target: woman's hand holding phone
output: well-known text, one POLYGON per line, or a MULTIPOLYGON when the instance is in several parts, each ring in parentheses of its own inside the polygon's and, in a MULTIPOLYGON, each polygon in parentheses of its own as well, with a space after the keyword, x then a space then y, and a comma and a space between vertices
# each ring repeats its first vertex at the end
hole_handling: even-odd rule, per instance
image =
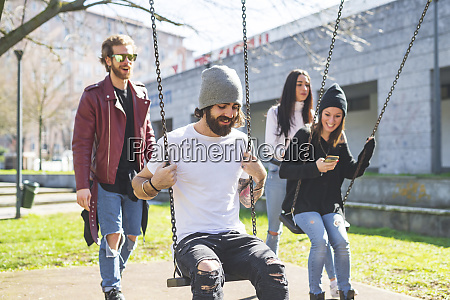
POLYGON ((330 155, 325 158, 319 158, 316 162, 317 167, 318 169, 321 173, 325 173, 329 171, 334 169, 337 164, 337 163, 339 160, 339 156, 334 156, 330 155))

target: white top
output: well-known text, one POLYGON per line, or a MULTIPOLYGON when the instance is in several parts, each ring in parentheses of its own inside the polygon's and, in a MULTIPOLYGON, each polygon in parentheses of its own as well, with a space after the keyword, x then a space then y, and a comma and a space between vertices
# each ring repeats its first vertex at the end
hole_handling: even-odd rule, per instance
MULTIPOLYGON (((248 178, 247 174, 241 169, 241 161, 242 153, 246 152, 247 140, 247 134, 233 128, 230 134, 224 137, 211 137, 200 134, 194 128, 193 123, 168 133, 168 146, 171 163, 177 164, 177 181, 173 187, 177 233, 177 237, 179 241, 188 235, 198 232, 214 234, 234 230, 245 234, 245 228, 239 217, 239 196, 237 192, 239 178, 248 178)), ((158 141, 158 146, 147 166, 150 172, 154 173, 158 165, 162 163, 163 138, 158 141)))
POLYGON ((279 131, 277 118, 279 105, 273 106, 268 110, 266 123, 265 138, 265 143, 270 147, 267 147, 267 154, 272 155, 277 159, 281 161, 283 158, 286 149, 289 144, 289 142, 293 137, 297 131, 305 125, 303 121, 302 112, 304 102, 295 101, 295 110, 293 118, 293 123, 288 133, 287 142, 284 135, 278 136, 279 131))

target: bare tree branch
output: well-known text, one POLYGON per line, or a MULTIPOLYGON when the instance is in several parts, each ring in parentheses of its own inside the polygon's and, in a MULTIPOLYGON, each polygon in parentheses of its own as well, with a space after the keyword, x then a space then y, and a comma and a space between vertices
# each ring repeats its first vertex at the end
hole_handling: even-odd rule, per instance
POLYGON ((61 12, 61 2, 58 0, 51 0, 49 4, 43 12, 42 12, 12 31, 8 33, 0 39, 0 56, 4 54, 8 50, 19 42, 29 34, 46 22, 61 12))
POLYGON ((22 12, 22 16, 21 25, 23 25, 25 19, 26 9, 27 0, 24 0, 24 3, 22 12))
MULTIPOLYGON (((129 0, 104 0, 86 4, 88 0, 77 0, 69 2, 58 0, 50 0, 49 2, 43 1, 46 5, 44 10, 29 20, 20 25, 12 31, 8 32, 4 29, 0 31, 4 35, 0 39, 0 57, 7 51, 29 35, 31 33, 51 19, 61 13, 81 11, 94 6, 111 4, 112 5, 116 5, 139 9, 144 11, 150 13, 150 10, 135 3, 129 0)), ((155 13, 155 18, 160 21, 170 23, 176 26, 185 26, 192 28, 191 26, 168 19, 155 13)), ((2 13, 5 0, 0 0, 2 13)), ((24 15, 22 15, 22 20, 24 20, 24 15)))
POLYGON ((2 14, 4 7, 5 0, 0 0, 0 22, 1 20, 2 14))

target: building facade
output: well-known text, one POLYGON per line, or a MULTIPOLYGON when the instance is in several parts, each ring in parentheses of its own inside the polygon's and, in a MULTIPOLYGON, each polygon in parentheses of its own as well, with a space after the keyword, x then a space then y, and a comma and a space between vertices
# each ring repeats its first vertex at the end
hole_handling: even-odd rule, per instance
MULTIPOLYGON (((345 124, 351 150, 355 157, 360 151, 367 137, 370 136, 387 97, 427 1, 423 0, 389 0, 377 1, 356 0, 345 3, 327 78, 325 89, 335 82, 339 83, 346 93, 350 110, 345 124)), ((439 6, 437 23, 439 30, 438 40, 441 99, 439 103, 441 117, 440 136, 437 140, 434 136, 433 120, 439 116, 433 114, 434 32, 434 2, 430 6, 408 58, 393 91, 376 134, 377 146, 370 168, 380 173, 393 174, 411 174, 432 173, 436 147, 441 151, 441 167, 443 171, 450 170, 450 136, 447 132, 450 127, 450 1, 438 1, 439 6)), ((252 135, 259 144, 264 143, 265 115, 270 106, 274 105, 281 94, 285 79, 290 71, 295 68, 305 69, 310 73, 316 102, 322 79, 325 60, 330 49, 331 36, 338 10, 336 6, 261 34, 249 48, 249 77, 252 135)), ((201 81, 201 73, 208 65, 223 64, 236 69, 244 84, 244 63, 241 51, 223 51, 231 47, 226 47, 196 60, 196 67, 163 79, 163 91, 165 103, 165 114, 169 130, 185 125, 195 120, 193 113, 197 105, 201 81)), ((151 114, 152 121, 159 134, 161 129, 157 84, 150 81, 147 86, 153 99, 151 114)))

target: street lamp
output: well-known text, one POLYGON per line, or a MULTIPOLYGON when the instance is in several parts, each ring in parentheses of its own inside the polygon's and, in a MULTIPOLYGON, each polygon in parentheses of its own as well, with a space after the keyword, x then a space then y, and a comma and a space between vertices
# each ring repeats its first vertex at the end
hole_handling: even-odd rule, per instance
POLYGON ((16 145, 17 149, 16 161, 17 159, 16 176, 16 218, 20 218, 21 196, 22 171, 22 93, 21 70, 21 62, 23 54, 23 50, 15 50, 14 52, 17 57, 18 61, 18 74, 17 97, 17 140, 16 145))

